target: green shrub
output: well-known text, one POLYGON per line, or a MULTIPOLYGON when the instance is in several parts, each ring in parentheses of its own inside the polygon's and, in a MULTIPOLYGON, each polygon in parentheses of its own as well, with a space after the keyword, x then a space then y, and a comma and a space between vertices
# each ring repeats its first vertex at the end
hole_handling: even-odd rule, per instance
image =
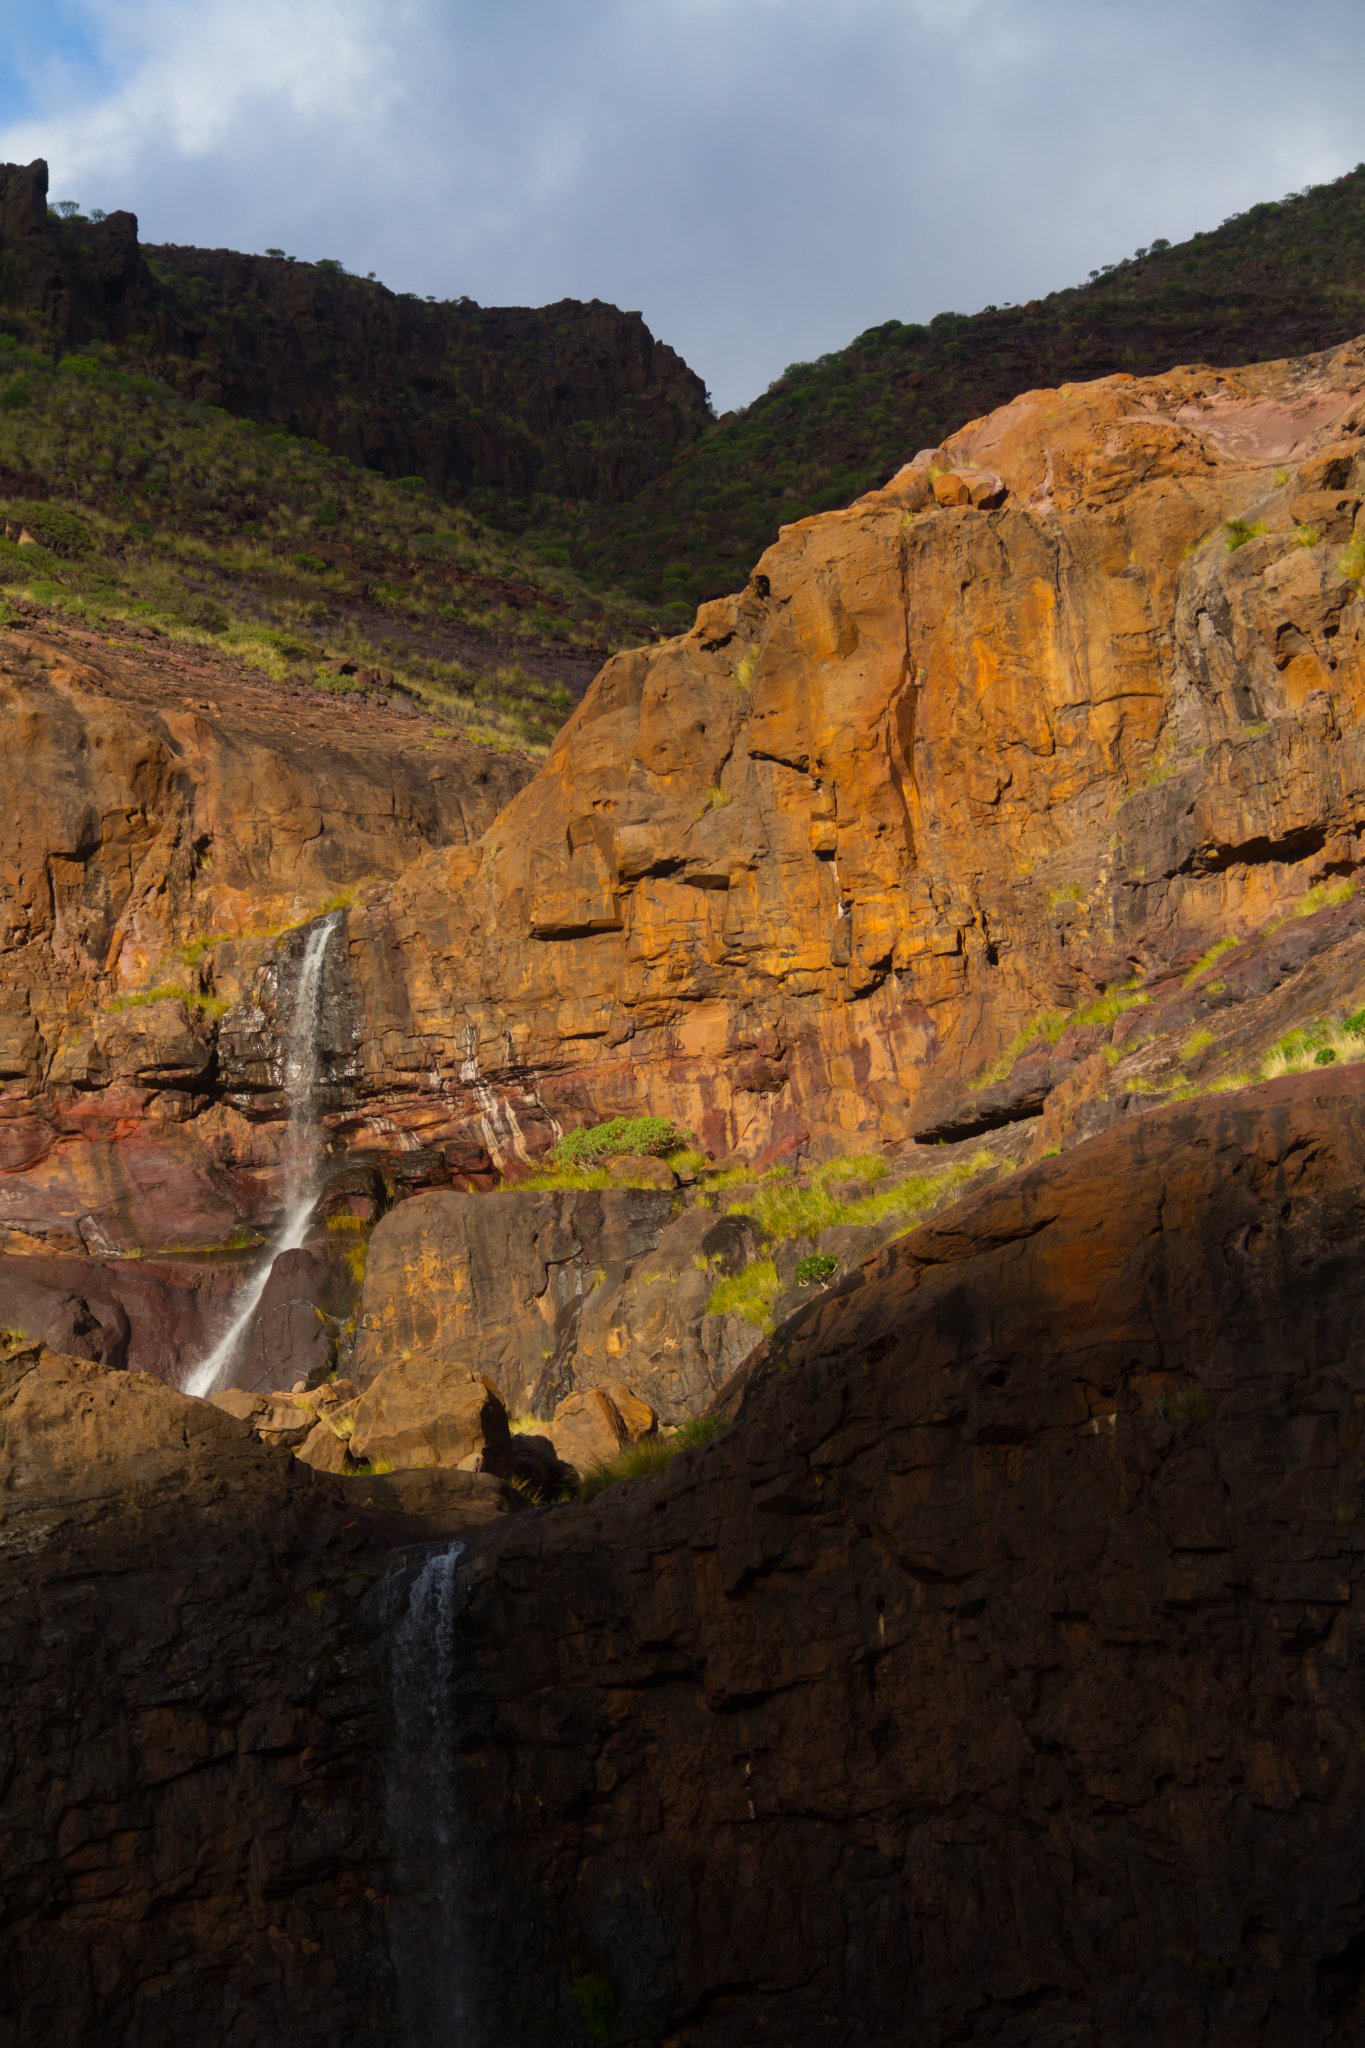
POLYGON ((562 1164, 582 1163, 629 1154, 661 1156, 678 1149, 684 1137, 669 1120, 655 1117, 617 1117, 595 1126, 567 1134, 555 1148, 555 1161, 562 1164))
POLYGON ((1225 543, 1228 552, 1232 552, 1265 533, 1266 529, 1262 523, 1253 523, 1238 518, 1224 521, 1225 543))
POLYGON ((188 625, 210 633, 218 634, 227 633, 231 624, 230 615, 221 605, 208 597, 188 600, 178 607, 179 617, 188 625))
POLYGON ((795 1268, 795 1278, 798 1285, 824 1284, 838 1268, 838 1258, 832 1254, 813 1254, 801 1260, 795 1268))
POLYGON ((30 406, 33 402, 33 393, 27 383, 20 379, 11 383, 0 395, 0 408, 14 410, 30 406))
POLYGON ((85 521, 55 505, 22 501, 8 501, 0 505, 0 513, 11 525, 26 527, 36 541, 52 552, 79 558, 90 554, 95 547, 94 535, 85 521))

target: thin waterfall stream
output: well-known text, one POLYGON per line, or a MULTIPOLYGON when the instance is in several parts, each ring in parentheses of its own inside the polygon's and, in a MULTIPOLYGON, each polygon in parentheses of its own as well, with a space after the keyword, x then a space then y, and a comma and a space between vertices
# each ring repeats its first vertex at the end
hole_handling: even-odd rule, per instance
POLYGON ((231 1383, 230 1372, 240 1343, 250 1328, 277 1257, 302 1245, 315 1202, 317 1121, 315 1101, 320 1067, 318 1043, 325 958, 342 913, 333 912, 310 929, 303 953, 282 1055, 284 1088, 290 1104, 283 1216, 258 1270, 239 1293, 228 1326, 210 1352, 191 1368, 182 1391, 203 1398, 231 1383))
POLYGON ((391 1909, 390 1944, 397 1979, 403 2048, 475 2048, 458 1892, 459 1842, 453 1790, 455 1641, 457 1564, 466 1546, 458 1540, 428 1559, 411 1585, 405 1614, 394 1636, 391 1671, 395 1739, 389 1766, 386 1805, 390 1835, 396 1846, 396 1895, 391 1909))

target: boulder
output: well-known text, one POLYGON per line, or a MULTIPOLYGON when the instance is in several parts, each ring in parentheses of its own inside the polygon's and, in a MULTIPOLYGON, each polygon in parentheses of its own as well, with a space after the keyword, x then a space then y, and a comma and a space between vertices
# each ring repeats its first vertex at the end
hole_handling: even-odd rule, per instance
POLYGON ((580 1477, 597 1465, 606 1463, 631 1440, 630 1432, 613 1398, 600 1388, 569 1395, 558 1406, 550 1427, 551 1437, 559 1459, 573 1468, 580 1477))
POLYGON ((207 1398, 212 1405, 238 1420, 249 1424, 265 1413, 270 1405, 264 1395, 237 1387, 230 1387, 211 1394, 207 1398))
POLYGON ((657 1434, 658 1418, 652 1407, 636 1395, 624 1382, 618 1380, 610 1383, 604 1391, 613 1403, 632 1443, 657 1434))
POLYGON ((396 1470, 459 1466, 470 1454, 481 1454, 485 1470, 502 1471, 510 1459, 510 1434, 506 1409, 492 1379, 463 1365, 431 1354, 399 1361, 380 1372, 357 1402, 349 1448, 354 1461, 382 1463, 396 1470))
POLYGON ((436 1357, 490 1374, 513 1413, 527 1409, 548 1360, 571 1338, 581 1303, 604 1274, 656 1247, 673 1214, 673 1197, 664 1190, 616 1188, 554 1192, 500 1191, 490 1195, 435 1190, 416 1195, 385 1217, 371 1239, 359 1312, 352 1373, 363 1388, 402 1351, 436 1357))
POLYGON ((348 1441, 337 1432, 328 1420, 318 1419, 296 1447, 295 1454, 298 1459, 315 1470, 339 1474, 347 1470, 350 1463, 348 1441))
POLYGON ((533 1499, 551 1502, 572 1485, 573 1474, 569 1466, 560 1459, 554 1441, 546 1434, 519 1431, 513 1433, 508 1461, 503 1477, 510 1483, 514 1482, 533 1499))
POLYGON ((278 1398, 266 1403, 259 1414, 253 1418, 253 1428, 263 1444, 290 1449, 294 1449, 301 1445, 315 1424, 315 1418, 310 1410, 299 1407, 291 1400, 278 1398))
POLYGON ((720 1281, 747 1266, 763 1249, 763 1231, 747 1216, 719 1216, 712 1210, 696 1206, 665 1224, 651 1249, 627 1263, 605 1267, 600 1283, 585 1296, 570 1338, 542 1368, 531 1405, 535 1414, 549 1418, 569 1392, 623 1383, 667 1425, 676 1425, 701 1411, 762 1336, 758 1326, 737 1315, 711 1316, 707 1307, 720 1281))
POLYGON ((286 1378, 304 1383, 318 1375, 331 1373, 335 1357, 337 1333, 356 1292, 346 1261, 347 1246, 334 1237, 329 1240, 280 1253, 274 1261, 246 1341, 239 1375, 244 1386, 265 1388, 286 1378))

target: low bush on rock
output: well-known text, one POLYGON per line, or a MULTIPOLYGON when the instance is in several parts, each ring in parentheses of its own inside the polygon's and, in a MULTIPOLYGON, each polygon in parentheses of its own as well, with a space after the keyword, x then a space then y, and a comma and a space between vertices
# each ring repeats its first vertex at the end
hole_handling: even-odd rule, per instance
POLYGON ((624 1446, 613 1458, 594 1464, 580 1480, 577 1498, 582 1502, 591 1500, 607 1489, 631 1479, 652 1476, 667 1469, 680 1452, 704 1447, 727 1425, 722 1419, 705 1417, 690 1418, 671 1438, 649 1438, 624 1446))
POLYGON ((557 1166, 589 1164, 626 1154, 661 1157, 680 1148, 684 1137, 669 1120, 655 1117, 616 1117, 598 1125, 567 1134, 556 1146, 553 1157, 557 1166))

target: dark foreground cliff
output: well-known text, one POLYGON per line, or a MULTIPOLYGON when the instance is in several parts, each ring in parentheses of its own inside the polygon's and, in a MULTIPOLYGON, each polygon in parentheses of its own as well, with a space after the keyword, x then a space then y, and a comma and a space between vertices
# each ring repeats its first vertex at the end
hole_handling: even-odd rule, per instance
POLYGON ((473 1531, 417 1667, 442 1691, 431 1744, 395 1755, 390 1665, 424 1531, 250 1442, 228 1418, 136 1377, 26 1358, 0 1397, 5 1761, 0 2042, 28 2045, 437 2041, 462 2006, 462 2048, 572 2043, 705 2044, 1326 2044, 1357 2039, 1365 2013, 1361 1584, 1365 1105, 1352 1068, 1156 1110, 989 1186, 898 1243, 776 1334, 723 1404, 737 1419, 661 1478, 473 1531), (449 1847, 415 1859, 411 1828, 444 1811, 449 1847))

